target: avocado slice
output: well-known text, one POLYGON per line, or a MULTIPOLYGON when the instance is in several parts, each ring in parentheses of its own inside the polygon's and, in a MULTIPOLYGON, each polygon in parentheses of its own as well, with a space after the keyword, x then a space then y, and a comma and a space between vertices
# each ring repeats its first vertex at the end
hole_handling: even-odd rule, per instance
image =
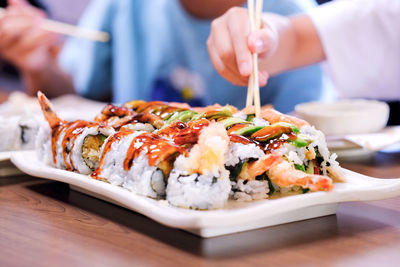
POLYGON ((313 161, 310 161, 306 169, 306 173, 310 174, 314 174, 314 168, 315 166, 313 161))
POLYGON ((250 114, 248 115, 247 116, 246 121, 252 122, 255 117, 255 115, 254 114, 250 114))
POLYGON ((223 117, 232 117, 232 113, 230 109, 223 107, 224 108, 220 108, 222 109, 207 112, 204 114, 205 118, 211 120, 216 120, 223 117))
POLYGON ((255 140, 255 141, 264 142, 279 136, 285 133, 286 134, 292 133, 292 132, 297 134, 299 131, 298 127, 292 124, 287 123, 283 122, 280 122, 264 127, 263 128, 256 132, 251 135, 251 138, 255 140))
POLYGON ((250 123, 242 119, 234 117, 229 117, 220 121, 219 122, 224 124, 227 129, 234 125, 239 124, 246 124, 250 123))
POLYGON ((261 126, 258 126, 250 125, 248 126, 246 126, 232 133, 234 133, 238 135, 247 136, 251 135, 265 127, 261 126))
POLYGON ((303 134, 297 134, 296 139, 292 141, 292 144, 296 146, 297 147, 305 147, 309 145, 309 144, 313 142, 314 141, 307 136, 303 134))
POLYGON ((190 110, 185 110, 187 111, 180 112, 178 117, 178 121, 179 120, 183 122, 186 122, 192 119, 193 116, 197 114, 197 112, 190 110))
POLYGON ((170 124, 174 121, 178 119, 180 112, 175 112, 169 115, 169 116, 165 118, 165 122, 168 124, 170 124))

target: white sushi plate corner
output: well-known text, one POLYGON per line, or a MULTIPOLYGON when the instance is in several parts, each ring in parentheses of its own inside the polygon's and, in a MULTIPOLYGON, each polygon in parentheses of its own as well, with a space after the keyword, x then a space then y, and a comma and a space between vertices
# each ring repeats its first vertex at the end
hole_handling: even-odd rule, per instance
POLYGON ((340 202, 377 200, 400 196, 400 179, 383 179, 368 177, 345 169, 346 182, 335 185, 334 191, 328 192, 316 192, 270 200, 265 200, 247 203, 240 205, 233 205, 224 209, 206 211, 190 210, 171 206, 165 201, 160 201, 137 195, 123 188, 93 179, 87 176, 50 167, 45 165, 37 159, 34 151, 12 152, 11 160, 20 170, 30 175, 66 183, 83 192, 124 207, 144 215, 164 225, 188 231, 205 238, 234 233, 286 223, 335 214, 337 206, 340 202))

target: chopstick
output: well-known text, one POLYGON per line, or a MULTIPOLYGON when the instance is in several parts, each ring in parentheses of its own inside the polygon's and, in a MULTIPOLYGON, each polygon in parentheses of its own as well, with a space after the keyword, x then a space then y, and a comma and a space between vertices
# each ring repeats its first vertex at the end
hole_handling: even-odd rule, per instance
MULTIPOLYGON (((260 100, 259 77, 258 76, 258 55, 255 53, 252 54, 253 67, 252 72, 250 76, 248 87, 246 105, 247 108, 252 106, 254 100, 255 110, 255 116, 258 117, 260 116, 261 105, 260 100)), ((254 5, 254 0, 248 0, 248 6, 251 32, 254 32, 260 29, 261 25, 261 16, 263 4, 263 0, 256 0, 256 5, 254 5)))
MULTIPOLYGON (((253 92, 254 86, 254 82, 253 84, 254 79, 253 74, 254 73, 252 70, 249 80, 247 93, 246 108, 252 107, 254 99, 254 90, 253 92)), ((250 28, 251 32, 254 32, 255 30, 254 11, 254 0, 248 0, 248 8, 250 24, 250 28)), ((253 66, 254 64, 254 59, 253 61, 253 66)))
MULTIPOLYGON (((61 34, 85 39, 98 42, 108 42, 110 39, 109 33, 87 29, 72 25, 47 19, 45 19, 41 27, 43 29, 52 32, 61 34)), ((4 8, 0 8, 0 19, 6 11, 4 8)))

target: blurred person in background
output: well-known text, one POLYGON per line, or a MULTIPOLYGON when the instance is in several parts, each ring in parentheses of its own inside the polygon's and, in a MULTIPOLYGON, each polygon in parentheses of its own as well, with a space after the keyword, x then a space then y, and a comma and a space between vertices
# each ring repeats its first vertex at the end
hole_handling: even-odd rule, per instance
MULTIPOLYGON (((14 66, 8 62, 7 62, 5 58, 2 57, 0 52, 0 77, 4 78, 2 82, 9 81, 6 86, 18 88, 18 86, 14 85, 15 84, 17 84, 17 82, 11 82, 18 79, 18 69, 14 66), (13 84, 13 85, 12 86, 9 84, 13 84)), ((36 0, 29 0, 28 3, 33 6, 38 8, 44 11, 46 11, 45 7, 40 1, 36 0)), ((0 0, 0 8, 6 8, 8 4, 6 0, 0 0)), ((0 38, 7 38, 2 35, 0 30, 0 38)), ((9 48, 6 46, 2 49, 5 50, 9 48)), ((0 43, 4 46, 5 42, 4 41, 0 43)), ((0 90, 5 88, 2 88, 0 85, 0 90)))
POLYGON ((386 0, 355 0, 351 1, 335 1, 312 10, 307 14, 288 18, 274 14, 265 13, 263 18, 264 24, 260 31, 250 34, 249 27, 238 27, 244 24, 248 25, 249 16, 246 9, 232 9, 216 20, 217 27, 213 28, 209 38, 208 45, 212 62, 221 75, 233 83, 245 85, 252 68, 242 69, 241 64, 252 64, 250 56, 252 52, 258 53, 260 58, 259 64, 261 79, 267 79, 268 75, 273 76, 283 72, 327 60, 330 74, 335 85, 342 97, 351 98, 362 98, 378 99, 387 101, 391 109, 389 125, 400 124, 400 1, 386 0))
MULTIPOLYGON (((213 69, 207 53, 206 41, 210 31, 211 20, 221 15, 233 6, 242 6, 247 1, 241 0, 224 1, 220 0, 165 0, 151 1, 111 0, 91 1, 80 21, 79 26, 111 33, 110 43, 97 43, 81 39, 72 38, 66 42, 59 57, 54 57, 52 52, 58 46, 54 34, 46 33, 37 26, 31 26, 30 20, 39 22, 42 15, 21 0, 13 0, 13 4, 19 8, 22 16, 26 16, 25 24, 21 22, 21 29, 43 36, 43 41, 29 42, 28 48, 21 46, 14 49, 22 52, 13 54, 0 50, 11 61, 16 63, 22 71, 26 86, 30 91, 43 90, 50 96, 75 92, 91 99, 108 100, 112 97, 113 102, 122 102, 133 99, 176 101, 183 101, 193 105, 205 105, 217 102, 222 104, 229 103, 240 107, 244 105, 245 90, 226 81, 213 69)), ((311 66, 304 69, 291 72, 270 79, 261 96, 263 104, 272 103, 279 111, 290 112, 297 103, 320 99, 323 95, 323 84, 320 66, 311 66)), ((313 7, 315 3, 310 0, 264 0, 264 10, 285 15, 296 14, 313 7)), ((20 34, 17 39, 22 44, 25 37, 20 34)), ((2 31, 5 36, 13 33, 2 31)))

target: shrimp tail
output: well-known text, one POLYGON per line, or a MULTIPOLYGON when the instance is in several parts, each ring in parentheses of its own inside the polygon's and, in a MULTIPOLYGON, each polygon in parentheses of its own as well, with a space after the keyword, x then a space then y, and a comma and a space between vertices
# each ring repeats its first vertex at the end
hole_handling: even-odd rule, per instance
POLYGON ((38 91, 37 95, 39 103, 41 107, 42 112, 45 118, 49 124, 50 128, 53 129, 59 126, 64 123, 65 123, 65 121, 59 118, 54 110, 54 109, 51 103, 47 97, 40 91, 38 91))

